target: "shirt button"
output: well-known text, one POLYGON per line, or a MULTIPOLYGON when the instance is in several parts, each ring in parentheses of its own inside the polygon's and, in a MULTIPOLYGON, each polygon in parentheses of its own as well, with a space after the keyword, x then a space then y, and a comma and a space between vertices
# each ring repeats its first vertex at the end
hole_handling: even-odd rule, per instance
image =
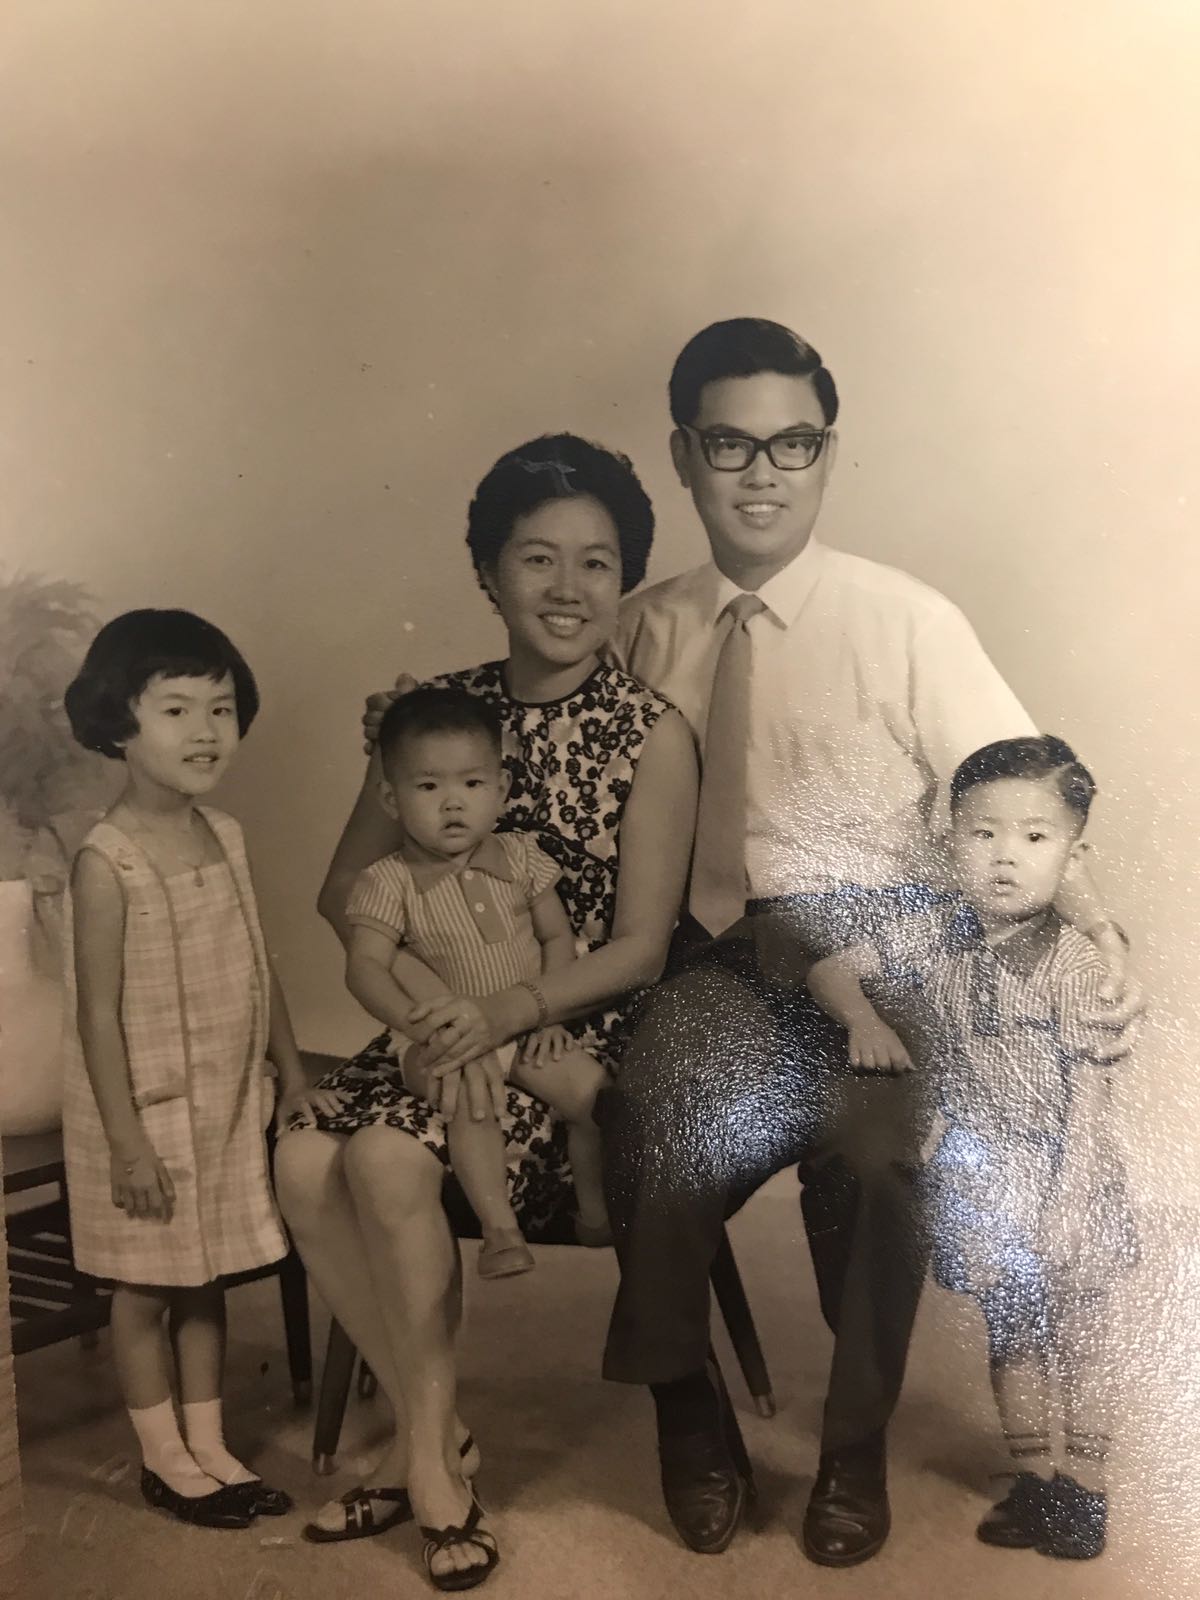
POLYGON ((473 872, 471 869, 467 869, 463 874, 464 879, 469 882, 473 877, 473 872))
POLYGON ((485 912, 485 905, 481 902, 475 902, 474 909, 477 913, 481 914, 485 912))

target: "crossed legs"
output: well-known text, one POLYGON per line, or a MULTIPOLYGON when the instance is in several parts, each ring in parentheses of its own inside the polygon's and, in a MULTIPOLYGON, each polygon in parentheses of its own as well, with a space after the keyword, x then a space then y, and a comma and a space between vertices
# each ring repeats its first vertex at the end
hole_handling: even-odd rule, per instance
MULTIPOLYGON (((395 1440, 374 1474, 378 1484, 407 1485, 418 1522, 437 1527, 463 1523, 472 1499, 462 1473, 477 1463, 461 1458, 460 1446, 467 1433, 457 1418, 454 1342, 461 1311, 461 1288, 457 1250, 441 1206, 442 1165, 414 1139, 385 1125, 344 1137, 315 1130, 292 1131, 281 1140, 276 1154, 276 1178, 282 1207, 303 1260, 322 1297, 377 1376, 397 1419, 395 1440)), ((461 1546, 434 1557, 434 1573, 483 1560, 475 1546, 461 1546)))

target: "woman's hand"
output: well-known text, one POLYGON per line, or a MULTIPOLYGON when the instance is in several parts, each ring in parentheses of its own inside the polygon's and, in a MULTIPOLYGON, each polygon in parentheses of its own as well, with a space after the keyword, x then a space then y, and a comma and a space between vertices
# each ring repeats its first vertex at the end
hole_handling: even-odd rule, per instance
POLYGON ((340 1091, 303 1086, 279 1096, 275 1114, 275 1126, 277 1134, 283 1134, 293 1116, 301 1115, 306 1126, 315 1126, 315 1116, 336 1117, 344 1107, 346 1096, 340 1091))
POLYGON ((140 1147, 129 1150, 113 1150, 110 1161, 110 1183, 113 1204, 132 1218, 146 1218, 169 1222, 173 1213, 175 1194, 174 1186, 165 1166, 147 1141, 140 1147))
POLYGON ((403 1074, 406 1087, 436 1108, 448 1122, 452 1120, 457 1111, 461 1096, 465 1094, 468 1113, 472 1120, 482 1120, 491 1112, 499 1120, 505 1108, 507 1093, 505 1074, 497 1055, 490 1050, 460 1066, 443 1064, 434 1071, 430 1066, 430 1049, 427 1045, 412 1044, 403 1056, 403 1074))
POLYGON ((463 1066, 470 1060, 503 1044, 507 1037, 494 996, 478 997, 447 995, 439 999, 425 1002, 412 1010, 407 1020, 420 1040, 428 1045, 428 1059, 436 1078, 463 1066))
POLYGON ((367 699, 362 718, 365 754, 371 755, 375 747, 382 718, 391 704, 402 695, 412 692, 419 685, 414 677, 406 673, 400 673, 392 689, 370 695, 367 699))

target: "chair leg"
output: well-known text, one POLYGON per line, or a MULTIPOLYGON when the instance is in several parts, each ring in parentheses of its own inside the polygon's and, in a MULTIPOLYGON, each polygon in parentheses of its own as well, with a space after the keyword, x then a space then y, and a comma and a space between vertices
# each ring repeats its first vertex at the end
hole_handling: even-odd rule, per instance
POLYGON ((723 1232, 721 1242, 711 1268, 712 1286, 748 1389, 761 1416, 768 1417, 775 1415, 776 1406, 766 1365, 740 1275, 727 1232, 723 1232))
POLYGON ((338 1322, 334 1319, 330 1324, 329 1334, 318 1402, 313 1443, 313 1469, 317 1474, 326 1475, 332 1472, 348 1398, 357 1353, 355 1347, 338 1322))
POLYGON ((723 1401, 723 1407, 729 1435, 728 1442, 735 1465, 744 1479, 751 1499, 755 1498, 757 1493, 753 1469, 736 1414, 731 1401, 721 1368, 714 1349, 710 1343, 708 1354, 710 1366, 715 1376, 723 1401))
POLYGON ((312 1398, 312 1359, 307 1276, 299 1255, 293 1248, 280 1264, 278 1273, 288 1361, 294 1400, 298 1406, 307 1405, 312 1398))

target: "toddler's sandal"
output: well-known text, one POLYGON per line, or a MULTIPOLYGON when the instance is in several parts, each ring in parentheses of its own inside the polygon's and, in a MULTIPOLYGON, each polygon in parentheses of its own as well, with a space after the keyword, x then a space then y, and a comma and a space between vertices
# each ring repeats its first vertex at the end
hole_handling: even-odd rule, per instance
POLYGON ((477 1271, 479 1278, 490 1279, 517 1275, 532 1270, 535 1265, 534 1256, 518 1230, 504 1230, 483 1241, 477 1259, 477 1271))

